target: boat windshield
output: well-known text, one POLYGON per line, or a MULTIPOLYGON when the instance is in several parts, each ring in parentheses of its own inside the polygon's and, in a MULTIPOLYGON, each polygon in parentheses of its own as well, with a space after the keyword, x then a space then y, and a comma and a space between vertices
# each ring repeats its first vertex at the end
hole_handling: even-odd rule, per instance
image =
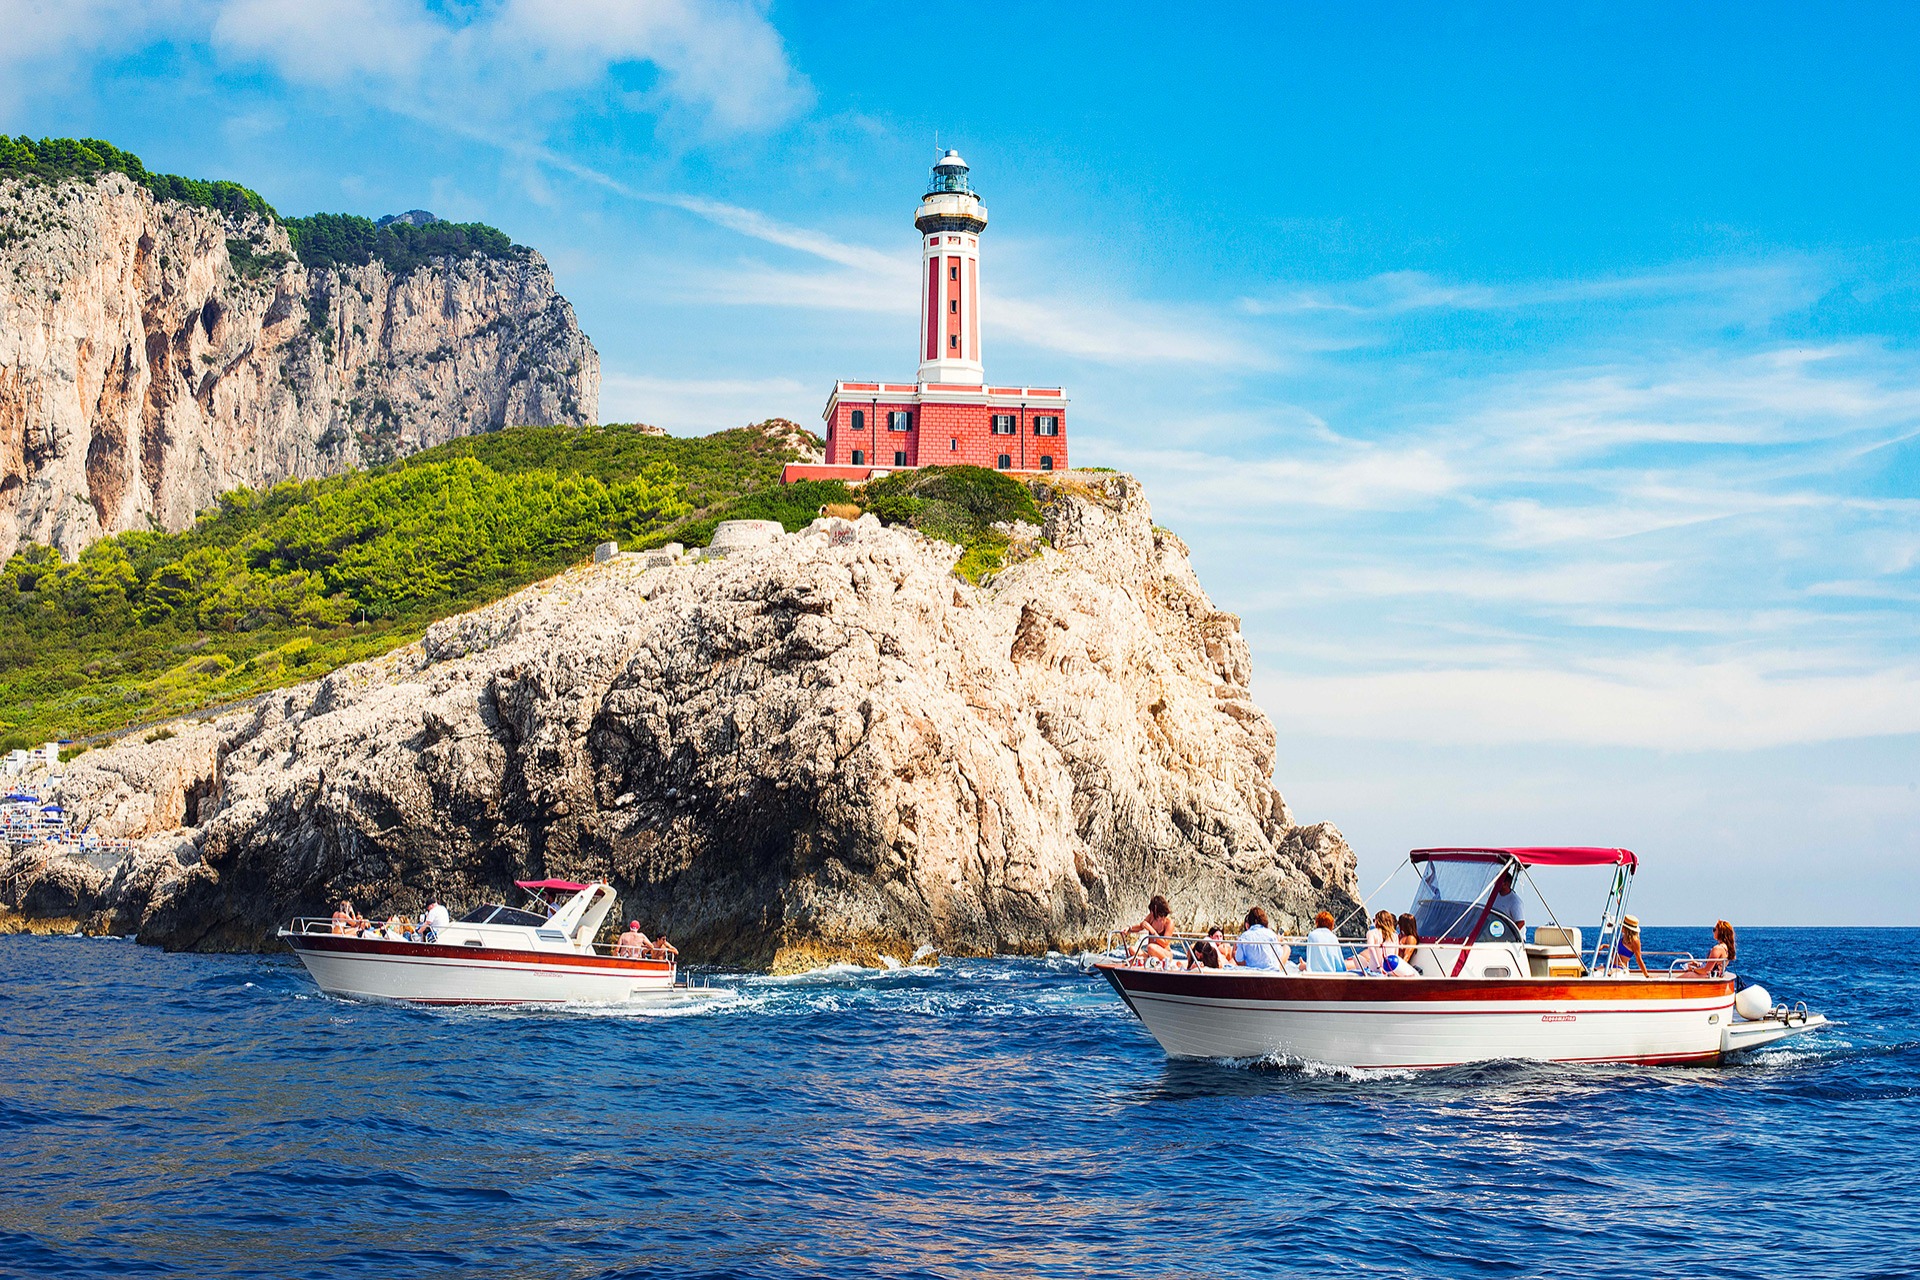
POLYGON ((1433 858, 1419 863, 1419 882, 1413 910, 1419 935, 1424 939, 1457 940, 1474 928, 1486 904, 1488 891, 1506 865, 1505 858, 1433 858))
POLYGON ((460 923, 510 925, 539 927, 546 923, 545 917, 529 912, 497 904, 484 904, 470 910, 458 918, 460 923))

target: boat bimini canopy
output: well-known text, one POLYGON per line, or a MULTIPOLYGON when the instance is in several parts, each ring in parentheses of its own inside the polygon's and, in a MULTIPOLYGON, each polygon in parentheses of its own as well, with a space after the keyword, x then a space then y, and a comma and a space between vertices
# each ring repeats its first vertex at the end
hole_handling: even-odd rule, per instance
POLYGON ((602 883, 581 886, 578 892, 557 908, 545 925, 545 929, 564 932, 575 946, 584 949, 589 946, 617 902, 617 896, 610 885, 602 883))
POLYGON ((1411 862, 1442 861, 1478 861, 1501 862, 1512 860, 1526 866, 1623 866, 1631 870, 1637 869, 1637 857, 1632 851, 1619 848, 1577 847, 1514 847, 1510 848, 1434 848, 1413 850, 1409 855, 1411 862))

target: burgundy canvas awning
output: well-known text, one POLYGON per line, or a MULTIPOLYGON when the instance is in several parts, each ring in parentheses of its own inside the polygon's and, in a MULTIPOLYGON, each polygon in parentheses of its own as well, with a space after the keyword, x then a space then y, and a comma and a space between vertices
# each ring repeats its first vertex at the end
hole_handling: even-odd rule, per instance
POLYGON ((1414 850, 1409 857, 1414 862, 1434 860, 1483 861, 1498 861, 1511 858, 1527 866, 1610 866, 1621 865, 1637 870, 1637 857, 1631 850, 1617 848, 1583 847, 1516 847, 1512 848, 1434 848, 1414 850))

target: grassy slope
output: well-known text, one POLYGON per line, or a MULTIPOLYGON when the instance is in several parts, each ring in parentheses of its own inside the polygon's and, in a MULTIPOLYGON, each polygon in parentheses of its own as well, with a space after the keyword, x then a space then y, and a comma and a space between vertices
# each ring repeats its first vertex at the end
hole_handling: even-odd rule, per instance
POLYGON ((1028 488, 1005 475, 966 466, 900 473, 853 490, 838 482, 777 483, 781 468, 797 452, 780 429, 746 428, 693 439, 607 428, 520 428, 462 439, 368 471, 226 495, 191 528, 178 534, 129 533, 95 544, 73 566, 60 563, 47 548, 26 547, 0 570, 0 748, 107 733, 216 706, 310 679, 414 641, 433 621, 489 602, 583 559, 594 544, 612 537, 629 546, 704 545, 721 519, 777 519, 791 531, 805 527, 825 503, 848 504, 964 547, 958 572, 975 581, 1000 566, 1008 545, 996 522, 1041 519, 1028 488))
POLYGON ((582 559, 596 542, 612 537, 629 544, 665 541, 712 509, 776 488, 780 468, 795 452, 772 434, 752 427, 689 440, 609 428, 519 428, 457 441, 374 470, 226 495, 190 529, 177 534, 130 533, 95 544, 71 567, 40 546, 23 548, 0 571, 0 747, 106 732, 241 699, 323 674, 413 641, 434 621, 488 602, 582 559))

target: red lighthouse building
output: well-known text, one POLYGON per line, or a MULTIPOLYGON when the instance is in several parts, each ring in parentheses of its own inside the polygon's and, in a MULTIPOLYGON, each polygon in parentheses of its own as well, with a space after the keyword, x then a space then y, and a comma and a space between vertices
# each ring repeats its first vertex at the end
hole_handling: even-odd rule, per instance
POLYGON ((923 465, 969 464, 1009 471, 1054 471, 1068 468, 1066 398, 1060 388, 993 385, 986 380, 980 352, 981 316, 979 246, 989 213, 970 186, 968 165, 950 149, 933 168, 930 186, 916 212, 915 223, 921 237, 919 368, 915 382, 838 381, 825 405, 825 464, 790 464, 783 478, 865 479, 874 474, 923 465))

